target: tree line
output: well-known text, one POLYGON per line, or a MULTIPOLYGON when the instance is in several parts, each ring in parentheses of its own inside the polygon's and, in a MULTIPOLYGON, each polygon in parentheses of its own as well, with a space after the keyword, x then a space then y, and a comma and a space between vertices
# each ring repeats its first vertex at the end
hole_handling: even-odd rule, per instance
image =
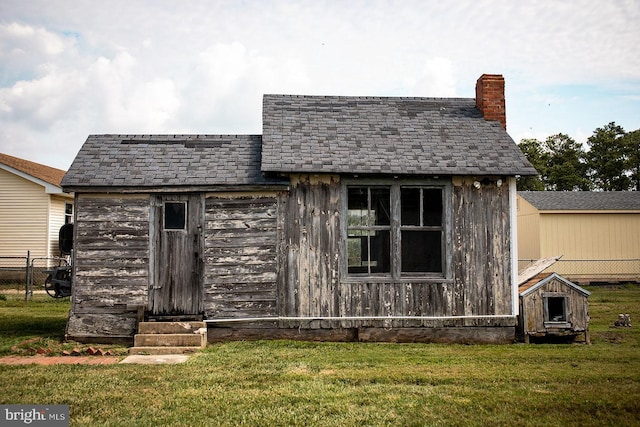
POLYGON ((517 190, 546 191, 640 191, 640 129, 626 133, 622 127, 612 122, 602 127, 596 129, 587 141, 588 150, 569 136, 562 133, 550 136, 544 142, 533 139, 522 139, 518 145, 527 158, 538 171, 540 175, 528 177, 518 177, 517 190))

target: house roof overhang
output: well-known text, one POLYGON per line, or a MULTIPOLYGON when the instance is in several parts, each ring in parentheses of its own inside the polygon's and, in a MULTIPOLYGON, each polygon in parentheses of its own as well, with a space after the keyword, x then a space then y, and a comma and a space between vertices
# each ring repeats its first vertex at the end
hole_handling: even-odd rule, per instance
POLYGON ((58 195, 66 197, 72 197, 63 188, 29 174, 17 169, 11 167, 5 164, 0 163, 0 169, 7 171, 26 180, 35 184, 43 187, 46 194, 58 195))

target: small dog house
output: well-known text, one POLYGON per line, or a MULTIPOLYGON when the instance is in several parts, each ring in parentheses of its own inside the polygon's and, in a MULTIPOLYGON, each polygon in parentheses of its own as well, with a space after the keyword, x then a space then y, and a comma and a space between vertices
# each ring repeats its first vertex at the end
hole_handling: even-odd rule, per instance
POLYGON ((530 342, 530 337, 543 338, 555 338, 560 337, 573 338, 583 334, 586 344, 590 343, 588 328, 589 324, 588 301, 589 292, 556 273, 540 273, 519 284, 520 313, 518 325, 519 333, 526 343, 530 342))

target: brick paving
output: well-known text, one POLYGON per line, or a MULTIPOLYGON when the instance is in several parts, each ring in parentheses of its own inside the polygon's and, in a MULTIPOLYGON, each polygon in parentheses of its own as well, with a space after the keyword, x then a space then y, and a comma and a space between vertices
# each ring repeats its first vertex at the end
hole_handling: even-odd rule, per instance
POLYGON ((37 355, 35 356, 10 356, 0 357, 0 365, 29 365, 27 364, 44 365, 71 364, 104 365, 118 363, 122 357, 108 356, 45 356, 37 355))

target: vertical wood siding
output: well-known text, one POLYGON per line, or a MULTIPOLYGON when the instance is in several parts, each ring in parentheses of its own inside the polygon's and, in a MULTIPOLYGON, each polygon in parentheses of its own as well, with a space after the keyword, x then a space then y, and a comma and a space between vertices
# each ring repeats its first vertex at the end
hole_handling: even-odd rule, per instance
MULTIPOLYGON (((284 195, 279 206, 279 227, 282 231, 278 255, 280 268, 278 276, 278 284, 281 316, 300 317, 405 316, 437 316, 512 315, 512 297, 510 263, 509 187, 484 186, 480 192, 470 184, 455 187, 452 195, 453 219, 452 242, 447 242, 453 255, 454 277, 439 281, 433 279, 378 282, 340 278, 341 246, 340 221, 341 216, 340 183, 336 177, 324 176, 316 177, 301 176, 293 178, 290 193, 284 195)), ((487 324, 485 320, 467 320, 397 319, 393 320, 367 320, 300 323, 304 327, 356 327, 360 326, 385 327, 445 326, 487 324)))
POLYGON ((455 302, 454 313, 458 315, 508 315, 513 313, 512 304, 510 241, 511 237, 509 207, 509 187, 505 185, 498 187, 494 185, 484 185, 478 190, 469 182, 463 182, 459 185, 455 185, 453 190, 454 238, 455 302))
POLYGON ((112 314, 125 311, 127 306, 147 306, 149 279, 149 217, 150 203, 148 195, 137 196, 113 195, 81 195, 76 198, 77 215, 74 230, 75 237, 74 258, 74 274, 72 306, 67 332, 71 336, 77 337, 98 335, 117 336, 132 336, 136 328, 135 315, 131 313, 112 314), (112 310, 105 314, 105 309, 112 310))
POLYGON ((210 318, 231 318, 277 316, 277 303, 276 284, 277 200, 275 196, 253 196, 230 198, 209 195, 205 202, 205 256, 204 291, 205 317, 210 318))
POLYGON ((339 179, 330 175, 316 178, 307 176, 293 177, 290 192, 283 197, 279 206, 279 227, 282 231, 280 244, 279 259, 280 268, 278 278, 280 305, 279 314, 283 316, 302 317, 325 316, 339 316, 342 311, 341 306, 343 298, 339 281, 340 243, 340 199, 341 189, 339 179))
MULTIPOLYGON (((510 259, 509 187, 487 185, 478 190, 470 183, 454 181, 448 205, 452 208, 447 250, 452 256, 451 277, 379 281, 340 277, 343 246, 341 227, 343 188, 338 176, 292 176, 290 191, 279 193, 222 195, 213 193, 206 195, 204 207, 204 264, 203 285, 205 318, 293 317, 448 316, 512 315, 512 299, 510 259)), ((101 308, 130 304, 146 305, 148 300, 150 248, 149 222, 152 218, 149 196, 80 195, 77 199, 76 254, 73 312, 69 322, 70 328, 85 333, 101 334, 110 329, 125 334, 131 324, 126 316, 113 319, 128 320, 120 325, 104 316, 98 325, 98 313, 101 308)), ((490 322, 485 319, 408 319, 280 321, 281 328, 386 328, 488 326, 514 326, 511 320, 490 322)))

